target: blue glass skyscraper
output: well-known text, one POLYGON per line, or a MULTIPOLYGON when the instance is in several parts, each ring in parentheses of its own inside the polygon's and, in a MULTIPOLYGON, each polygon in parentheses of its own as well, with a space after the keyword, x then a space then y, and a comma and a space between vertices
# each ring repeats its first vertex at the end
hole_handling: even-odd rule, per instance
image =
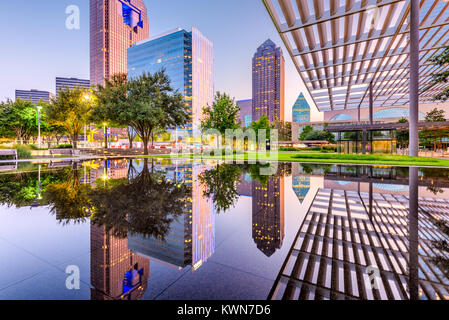
POLYGON ((292 121, 295 123, 304 123, 309 122, 311 121, 311 117, 310 106, 306 100, 303 94, 301 93, 298 98, 294 105, 292 110, 293 114, 292 121))
POLYGON ((128 49, 128 76, 130 79, 140 77, 144 72, 153 74, 165 68, 166 73, 170 79, 172 87, 185 96, 185 100, 192 115, 192 123, 185 126, 183 129, 187 130, 190 134, 194 133, 200 129, 202 113, 203 108, 213 103, 214 93, 213 68, 214 68, 213 46, 211 42, 206 38, 196 29, 193 27, 191 32, 181 29, 176 29, 155 38, 140 42, 128 49))

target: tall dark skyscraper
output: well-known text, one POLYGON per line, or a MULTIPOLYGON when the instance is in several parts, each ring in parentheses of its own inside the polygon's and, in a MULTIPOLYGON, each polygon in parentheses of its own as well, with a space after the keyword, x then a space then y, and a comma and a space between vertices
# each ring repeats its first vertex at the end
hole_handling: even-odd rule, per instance
POLYGON ((128 249, 128 239, 116 238, 106 231, 104 226, 97 226, 92 224, 90 229, 91 239, 91 284, 93 288, 91 290, 91 300, 113 300, 124 299, 137 300, 141 298, 145 292, 148 286, 148 280, 150 272, 150 263, 148 258, 139 256, 132 251, 128 249), (125 277, 125 273, 137 263, 138 269, 143 269, 142 281, 141 285, 129 292, 123 282, 125 277))
POLYGON ((283 56, 282 49, 276 46, 271 40, 267 40, 258 48, 253 58, 252 66, 253 80, 252 120, 257 122, 264 113, 271 122, 280 121, 284 121, 285 79, 285 60, 283 56))
POLYGON ((92 85, 103 84, 104 80, 117 73, 127 73, 127 49, 137 42, 149 38, 149 20, 147 14, 147 8, 142 0, 90 0, 90 82, 92 85))
POLYGON ((276 250, 281 248, 283 243, 284 235, 284 177, 270 177, 267 185, 262 185, 257 181, 253 180, 252 191, 252 233, 253 239, 256 244, 258 249, 262 251, 268 257, 272 256, 276 250))

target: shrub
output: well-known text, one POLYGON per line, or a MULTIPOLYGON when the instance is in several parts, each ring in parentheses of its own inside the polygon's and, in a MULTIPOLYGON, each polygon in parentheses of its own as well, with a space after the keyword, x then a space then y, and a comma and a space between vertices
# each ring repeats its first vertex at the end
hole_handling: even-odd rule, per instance
POLYGON ((72 144, 62 144, 57 148, 62 149, 73 149, 73 148, 72 144))
POLYGON ((325 152, 323 153, 330 152, 337 152, 337 146, 335 145, 325 145, 321 147, 321 152, 325 152))

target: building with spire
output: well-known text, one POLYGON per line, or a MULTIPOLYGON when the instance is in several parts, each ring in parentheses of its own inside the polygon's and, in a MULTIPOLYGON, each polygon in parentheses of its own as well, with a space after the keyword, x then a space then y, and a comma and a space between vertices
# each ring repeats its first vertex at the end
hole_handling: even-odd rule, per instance
POLYGON ((252 106, 252 121, 258 121, 261 116, 265 114, 270 122, 284 121, 285 85, 285 61, 281 48, 276 46, 273 41, 267 40, 258 48, 253 58, 252 65, 252 89, 253 93, 252 106))

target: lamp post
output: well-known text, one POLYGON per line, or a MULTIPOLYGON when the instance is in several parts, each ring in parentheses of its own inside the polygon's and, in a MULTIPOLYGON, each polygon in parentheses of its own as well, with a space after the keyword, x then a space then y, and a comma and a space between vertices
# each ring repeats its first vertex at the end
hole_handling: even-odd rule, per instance
POLYGON ((41 122, 41 117, 40 112, 42 108, 41 106, 36 106, 37 110, 38 132, 38 147, 40 150, 41 146, 41 128, 40 130, 41 122))
MULTIPOLYGON (((84 127, 84 148, 86 148, 87 144, 87 124, 85 124, 84 127)), ((84 96, 85 103, 86 102, 88 103, 91 102, 92 97, 91 94, 87 93, 84 96)))
POLYGON ((107 123, 103 123, 104 131, 104 139, 105 147, 103 148, 107 149, 108 147, 107 135, 107 131, 106 127, 107 123))

